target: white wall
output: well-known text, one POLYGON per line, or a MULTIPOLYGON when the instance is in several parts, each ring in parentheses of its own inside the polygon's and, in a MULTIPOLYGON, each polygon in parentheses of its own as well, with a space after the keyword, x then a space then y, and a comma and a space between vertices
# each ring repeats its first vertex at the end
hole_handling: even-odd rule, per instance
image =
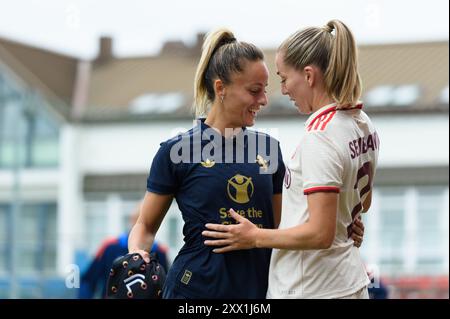
POLYGON ((95 174, 122 173, 140 173, 148 171, 150 167, 152 159, 159 147, 160 143, 172 137, 182 130, 186 130, 192 127, 192 121, 174 122, 134 124, 123 124, 92 126, 88 126, 80 127, 80 166, 82 171, 86 174, 95 173, 95 174))
MULTIPOLYGON (((80 133, 80 168, 85 174, 92 173, 140 173, 149 171, 152 159, 158 148, 160 142, 166 140, 182 129, 186 130, 193 126, 191 121, 159 123, 108 125, 93 127, 83 127, 80 133)), ((396 115, 384 116, 373 116, 372 118, 380 136, 381 144, 379 166, 418 166, 449 165, 449 120, 448 115, 430 114, 400 116, 396 115)), ((275 120, 260 119, 255 127, 265 129, 280 140, 283 153, 286 159, 293 152, 303 133, 305 118, 299 116, 298 118, 275 120)))
MULTIPOLYGON (((59 176, 59 171, 56 169, 21 169, 18 178, 20 185, 20 193, 21 199, 29 202, 38 201, 54 201, 58 194, 59 176)), ((16 177, 12 170, 0 170, 0 202, 9 202, 14 196, 13 192, 14 186, 14 180, 16 177)))
POLYGON ((58 231, 57 262, 57 269, 60 274, 64 273, 69 265, 73 263, 76 248, 82 239, 84 227, 83 223, 84 219, 84 213, 82 207, 82 198, 81 172, 79 164, 79 160, 78 145, 81 145, 79 130, 71 125, 63 125, 60 131, 60 152, 59 175, 59 182, 57 202, 58 202, 58 219, 57 223, 58 231))

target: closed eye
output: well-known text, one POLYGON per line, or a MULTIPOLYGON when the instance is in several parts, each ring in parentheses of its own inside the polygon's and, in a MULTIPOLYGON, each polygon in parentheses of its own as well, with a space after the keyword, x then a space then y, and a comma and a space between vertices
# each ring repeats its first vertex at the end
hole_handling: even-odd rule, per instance
MULTIPOLYGON (((255 90, 257 91, 251 90, 250 92, 251 94, 256 96, 257 95, 261 93, 261 90, 255 90)), ((264 89, 264 93, 267 93, 266 89, 265 91, 264 89)))

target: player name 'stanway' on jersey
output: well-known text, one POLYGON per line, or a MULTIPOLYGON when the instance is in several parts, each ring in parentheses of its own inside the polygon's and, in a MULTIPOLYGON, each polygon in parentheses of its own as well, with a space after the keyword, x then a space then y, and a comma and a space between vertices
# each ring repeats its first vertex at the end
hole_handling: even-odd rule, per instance
POLYGON ((372 133, 374 134, 370 134, 367 136, 359 137, 359 138, 349 142, 349 146, 351 158, 353 159, 361 155, 366 153, 371 150, 372 151, 374 151, 378 149, 379 139, 378 141, 378 136, 376 132, 372 133))

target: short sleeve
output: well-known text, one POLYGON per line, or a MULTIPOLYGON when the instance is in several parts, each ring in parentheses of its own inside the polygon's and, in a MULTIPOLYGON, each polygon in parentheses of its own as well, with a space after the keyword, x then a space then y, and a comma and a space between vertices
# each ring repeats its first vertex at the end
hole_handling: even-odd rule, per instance
POLYGON ((278 144, 278 164, 276 172, 274 173, 272 177, 273 181, 273 194, 278 194, 282 193, 284 177, 285 173, 285 163, 284 165, 281 149, 279 143, 278 144))
POLYGON ((176 171, 177 167, 170 158, 170 153, 171 143, 166 142, 161 144, 161 145, 153 160, 147 181, 147 191, 159 194, 175 194, 178 188, 179 182, 178 184, 176 171))
POLYGON ((344 162, 335 145, 323 132, 311 132, 306 134, 300 147, 301 155, 301 166, 303 181, 304 194, 307 195, 316 192, 332 192, 339 193, 343 183, 343 172, 344 162))

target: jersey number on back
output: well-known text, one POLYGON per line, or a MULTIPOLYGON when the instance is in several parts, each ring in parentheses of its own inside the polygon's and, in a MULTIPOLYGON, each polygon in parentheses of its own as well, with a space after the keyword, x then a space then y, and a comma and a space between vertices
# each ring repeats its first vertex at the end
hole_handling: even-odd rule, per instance
MULTIPOLYGON (((354 186, 354 189, 358 189, 358 186, 359 182, 363 177, 368 176, 368 180, 367 185, 366 185, 361 189, 359 193, 359 197, 360 199, 367 193, 371 190, 372 181, 373 177, 373 171, 371 162, 365 162, 362 166, 358 171, 357 175, 357 179, 354 186)), ((351 215, 352 215, 352 223, 361 211, 363 209, 361 201, 353 208, 351 215)), ((352 232, 351 228, 352 224, 350 224, 347 228, 348 236, 350 237, 352 232)))

